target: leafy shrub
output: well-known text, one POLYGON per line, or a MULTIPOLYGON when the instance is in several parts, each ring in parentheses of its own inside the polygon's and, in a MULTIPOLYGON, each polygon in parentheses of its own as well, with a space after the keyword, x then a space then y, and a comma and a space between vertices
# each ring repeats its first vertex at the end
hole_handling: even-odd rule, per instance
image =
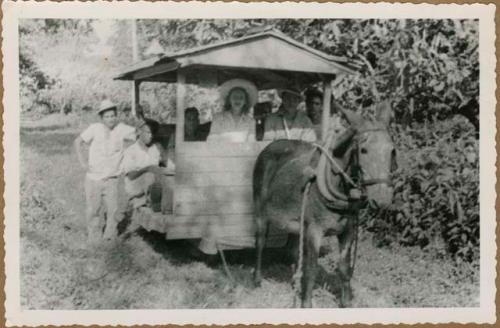
POLYGON ((460 260, 472 261, 479 258, 479 170, 478 141, 474 136, 474 130, 460 119, 426 125, 419 125, 407 130, 400 130, 395 133, 398 153, 399 168, 394 177, 395 185, 395 193, 394 208, 369 219, 367 228, 383 238, 378 238, 379 243, 396 242, 403 245, 418 245, 422 247, 433 247, 442 252, 448 252, 460 260))

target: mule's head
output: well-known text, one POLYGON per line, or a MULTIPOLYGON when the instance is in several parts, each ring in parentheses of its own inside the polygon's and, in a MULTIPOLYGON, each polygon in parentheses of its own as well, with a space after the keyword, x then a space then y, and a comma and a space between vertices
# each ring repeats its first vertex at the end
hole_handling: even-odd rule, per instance
POLYGON ((396 168, 395 147, 389 133, 388 128, 391 112, 390 103, 384 102, 377 107, 377 114, 375 120, 366 120, 356 113, 345 109, 341 110, 355 132, 353 133, 355 149, 354 157, 359 173, 359 182, 366 193, 367 199, 370 205, 375 207, 384 208, 388 206, 392 203, 393 193, 393 189, 391 181, 391 173, 396 168))

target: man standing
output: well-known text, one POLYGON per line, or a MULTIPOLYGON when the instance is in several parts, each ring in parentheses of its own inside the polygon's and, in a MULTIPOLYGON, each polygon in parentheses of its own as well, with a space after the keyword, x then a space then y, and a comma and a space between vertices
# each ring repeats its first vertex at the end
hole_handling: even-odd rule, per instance
POLYGON ((313 125, 305 112, 298 110, 298 106, 302 99, 302 93, 296 88, 288 88, 280 91, 280 96, 282 100, 282 104, 279 110, 275 113, 269 115, 265 122, 264 135, 263 140, 292 139, 312 142, 316 141, 316 135, 313 128, 313 125))
POLYGON ((117 226, 121 216, 118 210, 119 204, 119 183, 120 167, 124 150, 124 144, 126 140, 135 141, 135 128, 118 122, 117 115, 117 108, 110 100, 103 100, 97 112, 100 117, 100 122, 92 124, 76 138, 74 144, 79 162, 86 172, 85 181, 86 205, 86 213, 88 242, 92 244, 98 242, 103 238, 108 241, 114 239, 117 235, 117 226), (84 157, 83 143, 89 145, 88 162, 84 157), (101 218, 101 209, 105 210, 106 218, 105 223, 101 218))

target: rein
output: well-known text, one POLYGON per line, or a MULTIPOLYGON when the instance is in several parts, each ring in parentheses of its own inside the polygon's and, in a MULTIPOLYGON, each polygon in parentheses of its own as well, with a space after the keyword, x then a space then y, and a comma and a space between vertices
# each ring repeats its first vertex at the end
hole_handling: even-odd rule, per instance
MULTIPOLYGON (((359 165, 358 150, 359 143, 356 138, 355 144, 351 151, 354 151, 354 164, 352 164, 358 173, 358 183, 346 171, 329 153, 329 149, 333 142, 333 136, 322 145, 317 143, 311 143, 320 153, 320 158, 315 172, 316 180, 320 195, 327 201, 326 206, 332 209, 341 210, 349 210, 353 200, 364 198, 365 191, 363 187, 381 183, 392 183, 389 179, 376 178, 364 180, 363 177, 366 173, 359 165), (333 186, 328 186, 328 174, 331 175, 332 167, 334 167, 337 173, 341 175, 344 181, 352 187, 360 191, 359 197, 350 197, 344 193, 333 188, 333 186), (327 160, 330 166, 327 165, 327 160)), ((309 178, 304 187, 302 198, 300 218, 299 241, 299 250, 298 267, 293 277, 294 281, 294 286, 299 286, 298 290, 294 287, 295 291, 294 305, 297 305, 296 300, 302 293, 302 287, 301 280, 303 276, 304 247, 305 221, 305 217, 309 192, 313 180, 309 178)), ((356 262, 358 243, 359 226, 358 209, 355 208, 354 223, 355 230, 354 234, 354 249, 349 251, 352 255, 352 259, 349 264, 349 270, 351 274, 354 270, 356 262)), ((358 135, 373 131, 380 131, 383 129, 369 129, 363 130, 357 133, 358 135)))
MULTIPOLYGON (((352 151, 354 151, 354 163, 352 164, 358 173, 357 179, 360 180, 356 182, 346 171, 329 153, 329 147, 333 143, 334 135, 324 143, 326 144, 313 143, 313 145, 321 154, 316 171, 318 188, 321 194, 334 208, 343 207, 348 208, 349 196, 339 190, 335 190, 334 186, 329 185, 328 181, 329 167, 325 164, 329 163, 334 168, 336 172, 342 176, 343 180, 353 188, 361 191, 362 195, 364 194, 364 187, 379 184, 384 184, 391 185, 392 181, 388 178, 371 178, 365 179, 364 177, 369 175, 360 167, 359 163, 358 142, 356 141, 352 151)), ((357 135, 361 135, 368 132, 381 131, 384 129, 378 128, 373 128, 371 129, 367 129, 357 132, 357 135)))

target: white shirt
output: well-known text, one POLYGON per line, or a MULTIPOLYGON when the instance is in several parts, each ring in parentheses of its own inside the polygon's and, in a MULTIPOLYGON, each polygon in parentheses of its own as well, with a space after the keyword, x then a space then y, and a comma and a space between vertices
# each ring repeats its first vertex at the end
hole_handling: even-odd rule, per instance
MULTIPOLYGON (((122 168, 122 172, 126 174, 130 172, 142 169, 148 166, 158 166, 161 159, 161 154, 160 145, 154 144, 148 147, 141 146, 138 142, 136 142, 126 149, 124 155, 121 168, 122 168)), ((131 180, 127 177, 125 177, 125 189, 129 195, 134 195, 143 191, 143 187, 141 181, 131 180)))
POLYGON ((230 111, 224 111, 214 115, 210 129, 210 133, 206 141, 220 141, 240 143, 250 141, 255 141, 256 127, 255 120, 247 114, 243 114, 235 118, 230 111))
POLYGON ((124 140, 135 140, 135 128, 122 123, 120 123, 111 130, 102 123, 95 123, 90 125, 87 129, 80 134, 81 139, 86 143, 90 143, 89 152, 89 169, 87 173, 87 177, 93 180, 100 180, 120 175, 120 164, 123 157, 124 145, 124 140))

